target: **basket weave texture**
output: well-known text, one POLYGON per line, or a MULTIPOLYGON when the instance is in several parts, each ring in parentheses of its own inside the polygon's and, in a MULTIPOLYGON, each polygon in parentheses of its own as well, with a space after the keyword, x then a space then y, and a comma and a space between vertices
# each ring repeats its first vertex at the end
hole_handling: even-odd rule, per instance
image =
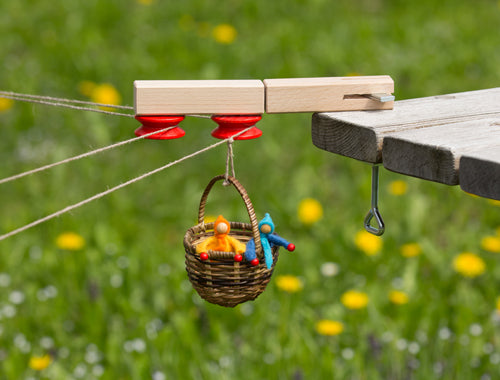
POLYGON ((211 303, 227 307, 233 307, 241 303, 257 298, 265 289, 269 282, 279 255, 279 246, 272 247, 273 265, 269 270, 265 263, 258 226, 258 222, 251 202, 245 189, 234 177, 220 175, 213 178, 207 186, 201 198, 198 217, 198 224, 188 229, 184 237, 185 257, 186 270, 190 281, 197 292, 202 298, 211 303), (246 260, 239 262, 234 261, 235 252, 208 251, 209 260, 201 260, 199 254, 196 253, 196 245, 214 235, 214 223, 204 223, 205 209, 208 196, 214 184, 224 178, 237 189, 244 202, 250 218, 250 223, 230 222, 230 231, 229 235, 245 243, 253 238, 255 242, 256 252, 259 262, 258 266, 253 266, 246 260))

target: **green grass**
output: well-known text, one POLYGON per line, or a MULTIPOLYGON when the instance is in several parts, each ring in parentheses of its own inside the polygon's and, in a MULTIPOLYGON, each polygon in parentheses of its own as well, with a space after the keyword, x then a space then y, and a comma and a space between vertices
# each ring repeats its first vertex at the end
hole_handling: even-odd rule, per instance
MULTIPOLYGON (((274 280, 256 301, 229 310, 203 302, 192 289, 185 273, 182 241, 185 231, 195 223, 199 198, 210 178, 225 171, 225 148, 218 148, 0 243, 0 379, 303 379, 496 379, 500 357, 499 319, 495 311, 500 276, 499 255, 481 250, 480 242, 500 225, 500 209, 485 199, 473 198, 457 189, 381 171, 380 209, 387 226, 381 254, 370 258, 355 247, 354 240, 370 204, 370 166, 316 149, 310 141, 310 115, 265 115, 260 124, 264 137, 235 144, 236 175, 247 189, 259 216, 270 211, 281 235, 297 244, 295 254, 282 253, 274 276, 289 274, 300 277, 305 287, 297 294, 283 293, 274 280), (476 252, 487 262, 486 273, 470 280, 452 271, 452 257, 463 251, 476 252), (325 217, 309 228, 297 219, 297 204, 308 196, 321 202, 325 217), (347 310, 340 302, 340 296, 351 287, 366 292, 371 300, 365 310, 347 310), (86 248, 76 252, 60 250, 54 243, 57 235, 73 230, 85 238, 86 248), (345 332, 335 337, 319 336, 314 327, 320 318, 343 321, 345 332), (37 372, 28 367, 30 357, 49 353, 54 361, 45 371, 37 372), (400 306, 389 303, 387 293, 396 286, 409 293, 410 303, 400 306), (418 241, 424 252, 411 260, 398 254, 401 244, 418 241), (408 182, 408 193, 396 198, 386 188, 395 179, 408 182), (336 277, 323 277, 320 267, 326 262, 336 262, 341 270, 336 277)), ((350 0, 205 2, 198 0, 141 4, 135 1, 62 1, 40 2, 21 0, 0 3, 0 90, 85 99, 78 91, 80 81, 111 82, 127 104, 132 104, 134 79, 226 79, 390 74, 395 81, 397 99, 498 87, 500 46, 498 1, 386 1, 350 0), (231 23, 239 32, 234 44, 220 45, 210 36, 210 29, 221 23, 231 23)), ((1 186, 0 232, 4 233, 215 142, 209 135, 214 123, 190 118, 183 122, 187 135, 178 141, 143 141, 1 186)), ((134 136, 135 120, 18 103, 0 115, 0 178, 134 136)), ((228 219, 243 220, 246 213, 236 191, 219 189, 209 201, 209 213, 223 212, 228 219)))

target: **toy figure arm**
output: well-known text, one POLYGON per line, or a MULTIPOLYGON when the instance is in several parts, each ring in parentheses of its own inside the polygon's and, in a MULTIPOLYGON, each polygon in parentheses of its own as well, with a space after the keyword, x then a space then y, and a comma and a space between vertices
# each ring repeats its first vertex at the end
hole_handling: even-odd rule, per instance
POLYGON ((270 243, 276 245, 281 246, 286 248, 287 250, 292 251, 295 249, 295 245, 289 242, 275 233, 268 235, 268 239, 270 243))

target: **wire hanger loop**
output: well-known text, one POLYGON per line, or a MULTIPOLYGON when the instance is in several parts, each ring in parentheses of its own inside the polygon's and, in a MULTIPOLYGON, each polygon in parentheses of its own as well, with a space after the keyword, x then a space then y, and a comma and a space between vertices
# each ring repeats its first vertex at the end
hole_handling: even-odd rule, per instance
POLYGON ((365 230, 373 234, 373 235, 380 236, 384 233, 385 229, 384 221, 383 220, 378 209, 378 200, 379 178, 379 169, 378 165, 373 165, 372 168, 371 200, 371 207, 364 220, 364 226, 365 230), (373 226, 372 227, 371 223, 374 218, 377 225, 373 226))

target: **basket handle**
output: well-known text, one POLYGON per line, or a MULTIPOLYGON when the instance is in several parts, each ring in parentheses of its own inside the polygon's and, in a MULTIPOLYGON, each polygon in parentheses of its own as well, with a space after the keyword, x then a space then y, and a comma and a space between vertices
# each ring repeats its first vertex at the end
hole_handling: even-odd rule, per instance
POLYGON ((237 179, 231 176, 222 175, 218 175, 211 180, 207 186, 201 198, 199 208, 198 220, 199 224, 204 224, 205 210, 207 199, 210 192, 213 186, 216 182, 224 179, 225 180, 234 186, 242 198, 244 202, 249 216, 256 248, 256 252, 262 252, 260 237, 257 218, 252 204, 250 199, 245 189, 237 179))

